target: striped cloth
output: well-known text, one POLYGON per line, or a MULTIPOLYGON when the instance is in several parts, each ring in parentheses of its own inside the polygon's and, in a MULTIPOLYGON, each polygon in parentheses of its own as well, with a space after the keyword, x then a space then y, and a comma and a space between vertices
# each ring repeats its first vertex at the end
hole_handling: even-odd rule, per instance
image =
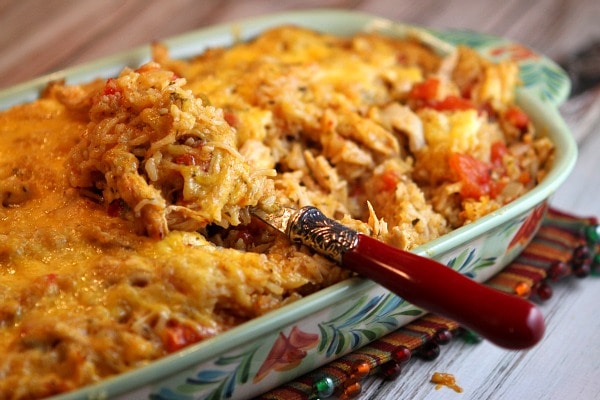
MULTIPOLYGON (((322 399, 333 396, 339 399, 349 399, 357 396, 361 389, 360 382, 368 375, 378 374, 383 379, 392 379, 398 376, 402 367, 414 356, 434 360, 439 353, 439 345, 447 342, 454 336, 461 336, 468 341, 479 341, 477 335, 462 328, 452 320, 429 314, 348 355, 344 356, 297 379, 260 396, 255 400, 305 400, 322 399)), ((551 208, 547 213, 537 234, 521 254, 509 265, 485 284, 503 291, 542 301, 549 299, 552 294, 551 283, 570 276, 582 278, 591 274, 599 276, 600 264, 600 229, 596 217, 579 217, 551 208)))

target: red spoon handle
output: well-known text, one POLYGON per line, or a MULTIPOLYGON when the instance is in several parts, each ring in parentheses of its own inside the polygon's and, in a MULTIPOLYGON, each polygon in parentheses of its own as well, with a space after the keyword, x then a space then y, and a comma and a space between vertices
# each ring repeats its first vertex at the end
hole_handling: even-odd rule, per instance
POLYGON ((288 226, 285 230, 291 241, 309 246, 314 250, 336 261, 341 265, 380 284, 411 303, 426 310, 451 319, 471 329, 497 345, 511 349, 524 349, 534 345, 542 338, 545 329, 543 315, 533 304, 522 298, 487 287, 434 260, 392 247, 368 236, 359 233, 325 216, 316 207, 304 207, 297 211, 285 213, 280 219, 285 222, 273 226, 288 226))
POLYGON ((416 306, 451 319, 472 330, 499 346, 510 349, 523 349, 533 346, 542 338, 545 329, 543 316, 537 307, 525 299, 485 286, 434 260, 389 246, 366 235, 358 234, 356 245, 342 255, 342 265, 380 284, 416 306))

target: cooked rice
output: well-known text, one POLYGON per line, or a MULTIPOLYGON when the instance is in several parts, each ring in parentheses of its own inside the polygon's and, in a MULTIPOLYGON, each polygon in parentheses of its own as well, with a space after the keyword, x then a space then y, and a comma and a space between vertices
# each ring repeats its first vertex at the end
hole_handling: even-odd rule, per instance
POLYGON ((346 225, 400 248, 411 249, 475 220, 522 195, 542 180, 552 160, 553 146, 547 138, 539 137, 513 101, 519 73, 512 62, 490 63, 465 47, 443 59, 423 44, 366 33, 343 39, 294 27, 278 27, 230 48, 213 48, 191 60, 172 60, 163 46, 154 46, 154 61, 109 80, 80 85, 50 84, 40 100, 0 113, 0 218, 0 341, 0 399, 38 398, 70 390, 143 365, 182 347, 207 338, 346 278, 351 274, 305 248, 295 246, 251 217, 248 207, 315 206, 346 225))

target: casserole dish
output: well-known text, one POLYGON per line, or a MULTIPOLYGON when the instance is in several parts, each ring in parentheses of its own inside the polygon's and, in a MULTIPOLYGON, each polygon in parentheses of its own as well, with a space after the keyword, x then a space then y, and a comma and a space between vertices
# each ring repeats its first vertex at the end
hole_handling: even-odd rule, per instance
MULTIPOLYGON (((369 281, 355 278, 335 285, 208 340, 199 343, 144 367, 77 391, 56 397, 60 399, 91 398, 249 398, 309 371, 320 365, 349 352, 423 315, 423 311, 369 281), (270 359, 271 350, 282 341, 292 345, 300 356, 292 360, 270 359)), ((515 257, 535 233, 551 194, 567 177, 575 161, 576 151, 568 130, 556 112, 556 105, 564 99, 569 86, 562 73, 550 62, 535 55, 521 61, 521 71, 525 86, 519 95, 519 105, 527 111, 539 131, 545 132, 556 145, 556 158, 552 169, 542 183, 523 197, 480 220, 415 249, 416 253, 433 258, 481 282, 492 276, 515 257), (534 72, 542 70, 547 78, 539 82, 534 72)), ((487 54, 498 57, 512 54, 511 45, 497 39, 472 34, 435 32, 394 23, 364 14, 322 10, 275 15, 207 29, 181 36, 164 42, 174 58, 186 58, 201 52, 208 47, 229 45, 232 41, 234 29, 239 32, 243 41, 270 27, 290 23, 339 35, 347 35, 363 30, 374 30, 398 36, 415 36, 443 53, 451 50, 451 43, 465 42, 487 54)), ((0 93, 0 104, 2 108, 34 99, 48 82, 64 78, 70 83, 84 82, 94 78, 115 76, 124 66, 138 66, 149 59, 149 48, 140 48, 133 51, 43 77, 0 93)))

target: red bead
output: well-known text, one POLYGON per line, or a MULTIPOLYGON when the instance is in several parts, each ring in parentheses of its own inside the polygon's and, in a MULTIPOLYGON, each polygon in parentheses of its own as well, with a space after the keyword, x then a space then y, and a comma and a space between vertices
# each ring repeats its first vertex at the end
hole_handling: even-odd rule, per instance
POLYGON ((561 278, 566 276, 569 272, 569 266, 565 262, 559 261, 555 261, 557 262, 553 262, 547 271, 548 278, 555 282, 561 278))
POLYGON ((392 351, 390 355, 393 360, 398 363, 403 364, 408 362, 411 358, 411 350, 404 346, 398 346, 397 348, 392 351))
POLYGON ((549 284, 544 281, 540 281, 536 287, 536 292, 538 296, 541 300, 547 300, 552 297, 553 291, 549 284))
POLYGON ((394 361, 390 361, 382 365, 379 372, 382 377, 387 380, 393 380, 397 378, 401 374, 402 370, 402 365, 394 361))
POLYGON ((419 358, 427 361, 431 361, 435 359, 439 356, 440 352, 440 346, 432 341, 431 341, 422 345, 419 349, 418 354, 419 358))
POLYGON ((580 245, 574 249, 573 254, 572 263, 574 267, 585 264, 585 263, 589 263, 591 259, 590 249, 585 245, 580 245))
POLYGON ((448 344, 452 339, 453 338, 453 334, 450 330, 446 329, 440 329, 435 335, 433 339, 437 344, 442 345, 448 344))
POLYGON ((591 270, 590 262, 587 262, 580 265, 575 266, 575 265, 572 266, 573 274, 578 278, 584 278, 588 276, 590 274, 591 270))

